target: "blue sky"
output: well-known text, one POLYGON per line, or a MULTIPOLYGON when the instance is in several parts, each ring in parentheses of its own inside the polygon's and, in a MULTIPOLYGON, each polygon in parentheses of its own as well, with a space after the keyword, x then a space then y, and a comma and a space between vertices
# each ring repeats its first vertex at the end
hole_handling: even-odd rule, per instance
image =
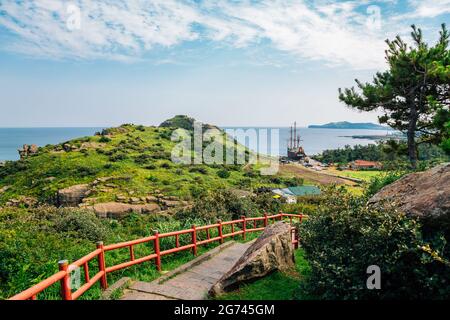
POLYGON ((428 41, 435 42, 441 22, 450 23, 450 0, 381 0, 377 1, 297 0, 198 1, 190 0, 69 1, 49 0, 22 1, 0 0, 0 127, 52 126, 107 126, 128 123, 156 124, 176 114, 188 114, 203 121, 224 126, 288 126, 294 119, 301 125, 334 121, 376 121, 377 113, 359 113, 348 109, 337 100, 337 88, 352 85, 355 78, 369 81, 374 72, 384 68, 384 40, 400 34, 407 39, 412 22, 421 27, 428 41))

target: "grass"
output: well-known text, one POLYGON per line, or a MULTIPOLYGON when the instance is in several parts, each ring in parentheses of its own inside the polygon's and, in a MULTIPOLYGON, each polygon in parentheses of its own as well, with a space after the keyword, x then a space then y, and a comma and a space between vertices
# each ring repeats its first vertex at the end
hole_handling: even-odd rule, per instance
POLYGON ((224 294, 216 298, 218 300, 282 300, 305 299, 311 298, 307 296, 299 296, 299 282, 305 277, 307 277, 310 269, 308 264, 304 257, 304 251, 300 249, 295 251, 296 266, 295 270, 287 273, 279 272, 275 272, 263 278, 248 284, 242 285, 238 290, 224 294))
POLYGON ((377 170, 371 171, 363 171, 343 170, 341 171, 333 169, 327 169, 327 172, 331 173, 335 175, 341 176, 358 179, 362 180, 366 182, 370 181, 371 178, 376 177, 382 175, 384 171, 377 170))
MULTIPOLYGON (((9 200, 23 196, 35 197, 42 202, 52 202, 57 190, 77 184, 93 182, 97 177, 116 177, 114 188, 97 188, 90 196, 97 202, 115 201, 117 195, 133 194, 134 198, 162 192, 186 200, 191 200, 193 186, 208 190, 231 187, 256 188, 262 186, 270 186, 277 187, 284 186, 284 183, 273 183, 268 179, 259 175, 258 167, 243 169, 242 165, 226 167, 230 174, 228 178, 221 178, 218 174, 225 167, 218 165, 199 164, 194 166, 171 163, 171 152, 176 144, 170 138, 173 129, 167 128, 125 126, 110 129, 112 133, 107 141, 98 136, 79 138, 57 145, 50 145, 40 148, 39 154, 28 158, 24 161, 8 162, 5 167, 0 168, 0 187, 9 186, 8 190, 0 194, 0 206, 9 200), (66 152, 62 150, 64 143, 79 148, 88 144, 85 149, 66 152), (255 172, 252 176, 248 177, 248 170, 255 172)), ((238 145, 239 150, 244 150, 243 145, 238 145)))

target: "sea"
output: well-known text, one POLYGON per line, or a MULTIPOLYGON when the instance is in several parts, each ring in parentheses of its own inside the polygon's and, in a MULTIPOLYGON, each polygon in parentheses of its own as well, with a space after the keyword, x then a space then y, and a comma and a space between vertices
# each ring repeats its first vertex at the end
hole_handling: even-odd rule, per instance
MULTIPOLYGON (((18 149, 25 144, 35 144, 39 146, 44 146, 48 144, 56 144, 76 138, 93 135, 104 128, 98 127, 93 127, 69 128, 0 128, 0 161, 13 160, 19 160, 18 149)), ((386 135, 392 133, 382 130, 329 129, 315 128, 297 128, 301 138, 300 144, 304 149, 307 155, 313 155, 318 154, 327 149, 332 149, 341 148, 347 145, 366 145, 375 143, 374 139, 355 139, 351 136, 386 135)), ((250 128, 224 127, 229 130, 242 129, 245 134, 238 134, 235 136, 238 141, 253 150, 268 154, 285 156, 290 133, 290 128, 250 128), (271 137, 274 137, 276 143, 271 143, 271 137), (249 138, 255 136, 259 139, 249 138)))

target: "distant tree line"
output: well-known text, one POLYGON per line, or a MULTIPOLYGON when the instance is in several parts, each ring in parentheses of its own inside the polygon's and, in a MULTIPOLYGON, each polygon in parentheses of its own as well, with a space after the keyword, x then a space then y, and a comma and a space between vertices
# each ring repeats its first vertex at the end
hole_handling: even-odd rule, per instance
MULTIPOLYGON (((408 161, 407 146, 405 142, 399 142, 392 140, 384 142, 380 142, 376 144, 372 144, 365 146, 361 145, 357 145, 353 147, 347 145, 343 148, 331 150, 325 150, 321 154, 314 157, 317 160, 326 163, 336 163, 345 164, 359 159, 363 160, 385 162, 408 161)), ((449 161, 450 157, 438 146, 431 144, 422 144, 418 146, 418 161, 428 161, 432 160, 441 161, 449 161)))

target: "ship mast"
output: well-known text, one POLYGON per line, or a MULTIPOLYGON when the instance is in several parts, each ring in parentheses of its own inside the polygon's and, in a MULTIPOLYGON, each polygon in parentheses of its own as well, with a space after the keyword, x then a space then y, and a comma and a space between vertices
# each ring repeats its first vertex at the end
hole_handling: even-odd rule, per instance
POLYGON ((288 148, 289 148, 291 149, 293 145, 293 129, 291 125, 290 128, 290 137, 289 144, 288 148))
POLYGON ((297 136, 296 122, 294 122, 294 148, 297 148, 296 136, 297 136))

